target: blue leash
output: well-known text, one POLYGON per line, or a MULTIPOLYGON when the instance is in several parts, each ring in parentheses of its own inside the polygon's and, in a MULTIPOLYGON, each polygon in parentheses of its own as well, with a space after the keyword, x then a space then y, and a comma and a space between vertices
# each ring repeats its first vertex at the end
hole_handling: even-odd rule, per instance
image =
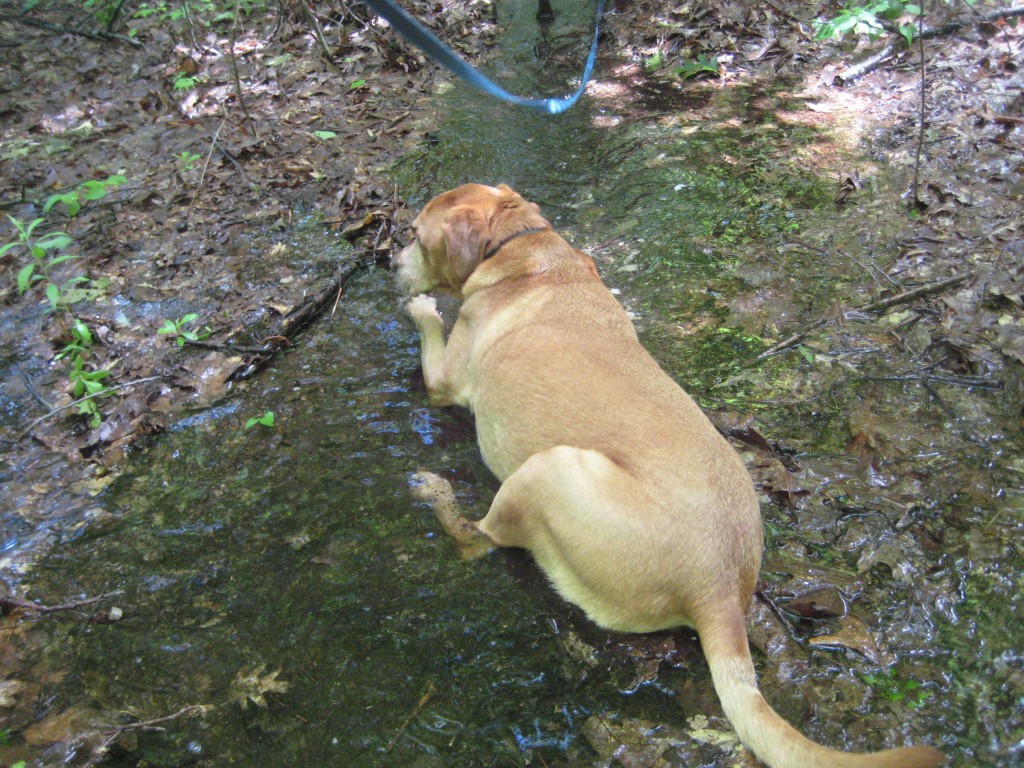
POLYGON ((604 0, 597 0, 597 20, 588 58, 585 66, 581 85, 573 95, 563 98, 531 99, 512 94, 494 83, 470 65, 419 23, 392 0, 362 0, 388 22, 391 26, 438 63, 477 88, 497 98, 519 106, 523 106, 554 114, 562 113, 575 104, 582 94, 590 78, 596 56, 604 0))

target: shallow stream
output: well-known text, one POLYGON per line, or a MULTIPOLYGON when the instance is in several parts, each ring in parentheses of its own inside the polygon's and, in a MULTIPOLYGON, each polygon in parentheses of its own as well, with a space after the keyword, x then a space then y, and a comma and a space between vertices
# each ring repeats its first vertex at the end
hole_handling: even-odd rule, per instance
MULTIPOLYGON (((63 714, 68 729, 24 734, 30 746, 0 747, 0 760, 32 758, 50 766, 83 754, 113 725, 204 704, 205 713, 127 740, 108 757, 109 765, 426 766, 604 765, 612 756, 600 734, 620 728, 636 765, 739 765, 698 648, 686 631, 644 640, 601 634, 551 594, 525 555, 503 552, 473 564, 459 561, 428 510, 410 499, 407 475, 420 467, 448 475, 472 513, 482 515, 496 485, 477 456, 470 419, 461 413, 427 407, 419 374, 418 344, 388 273, 373 270, 353 278, 334 318, 322 321, 247 390, 180 423, 134 454, 124 475, 98 496, 92 513, 35 568, 39 595, 123 591, 117 623, 82 623, 51 616, 34 629, 49 636, 37 707, 63 714), (274 410, 275 427, 242 429, 247 418, 274 410)), ((608 284, 634 315, 644 341, 667 370, 724 420, 755 412, 754 430, 799 466, 782 471, 771 454, 741 445, 762 489, 769 539, 762 587, 779 600, 825 585, 842 593, 853 619, 781 623, 763 607, 753 616, 775 626, 754 637, 765 694, 805 733, 830 745, 865 750, 923 741, 947 750, 963 765, 1012 766, 1024 755, 1021 450, 998 392, 942 388, 944 408, 921 385, 880 380, 904 362, 877 328, 839 331, 799 351, 758 365, 763 339, 871 285, 856 262, 877 256, 902 225, 894 205, 838 215, 831 206, 834 178, 800 164, 800 157, 831 140, 825 132, 776 117, 801 105, 789 90, 739 93, 715 86, 690 89, 646 83, 632 65, 605 48, 591 94, 565 115, 548 117, 501 105, 457 83, 439 89, 419 147, 393 169, 394 179, 412 207, 461 182, 508 183, 538 204, 559 230, 594 256, 608 284), (855 258, 833 259, 791 247, 790 236, 839 244, 855 258), (811 649, 810 637, 844 633, 847 641, 811 649), (872 640, 848 640, 859 627, 873 630, 872 640), (782 492, 764 479, 791 478, 782 492)), ((542 36, 526 2, 500 4, 500 49, 488 67, 512 91, 563 90, 581 66, 592 8, 569 3, 542 36)), ((291 250, 310 263, 329 265, 343 246, 335 237, 305 235, 291 250)), ((882 180, 865 192, 868 200, 888 200, 897 184, 882 180)), ((270 236, 253 240, 253 251, 269 250, 270 236)))

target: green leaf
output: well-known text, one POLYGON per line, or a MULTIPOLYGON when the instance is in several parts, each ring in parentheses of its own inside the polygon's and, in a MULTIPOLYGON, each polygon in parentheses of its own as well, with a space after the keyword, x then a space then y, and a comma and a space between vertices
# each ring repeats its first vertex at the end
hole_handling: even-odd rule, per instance
POLYGON ((65 253, 54 257, 48 263, 47 267, 52 267, 64 262, 67 261, 79 258, 80 254, 65 253))
POLYGON ((72 336, 82 344, 87 347, 91 347, 93 343, 91 332, 86 323, 76 317, 71 328, 72 336))
POLYGON ((178 329, 173 321, 167 320, 163 320, 163 326, 156 332, 159 334, 176 334, 178 331, 178 329))
POLYGON ((267 411, 261 416, 248 419, 245 425, 245 429, 247 430, 258 424, 268 427, 273 427, 275 423, 275 415, 273 411, 267 411))
POLYGON ((48 213, 54 205, 59 202, 69 207, 73 203, 77 203, 77 199, 78 195, 77 191, 70 191, 72 192, 54 194, 49 197, 44 204, 43 209, 43 213, 48 213))
POLYGON ((806 347, 802 345, 798 346, 798 350, 807 362, 813 364, 816 358, 814 352, 806 347))
POLYGON ((198 318, 198 314, 194 313, 189 313, 182 317, 178 323, 179 326, 192 322, 198 318))
POLYGON ((366 85, 366 79, 360 79, 355 81, 350 84, 350 90, 354 90, 362 87, 366 85))
POLYGON ((24 294, 32 282, 32 278, 36 267, 36 262, 31 262, 19 271, 17 279, 18 289, 20 295, 24 294))
POLYGON ((317 138, 324 141, 331 139, 336 138, 338 134, 336 132, 323 130, 313 131, 313 135, 317 138))
POLYGON ((57 310, 61 302, 61 297, 59 288, 54 283, 49 283, 46 288, 45 294, 51 305, 52 309, 57 310))

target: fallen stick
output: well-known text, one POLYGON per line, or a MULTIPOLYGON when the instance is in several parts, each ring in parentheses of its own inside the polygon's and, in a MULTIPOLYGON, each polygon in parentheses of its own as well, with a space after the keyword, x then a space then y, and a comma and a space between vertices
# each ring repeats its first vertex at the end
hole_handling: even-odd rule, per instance
POLYGON ((123 35, 106 32, 96 32, 64 26, 27 16, 6 13, 0 15, 0 20, 18 23, 42 29, 60 34, 69 34, 84 37, 89 39, 107 41, 117 41, 127 43, 135 47, 142 48, 142 42, 123 35))
POLYGON ((48 606, 7 595, 0 596, 0 610, 7 612, 15 609, 30 610, 42 614, 47 614, 64 611, 74 610, 81 607, 94 604, 113 597, 124 595, 124 590, 118 590, 97 596, 53 606, 48 606))
POLYGON ((860 62, 848 68, 834 78, 833 84, 839 86, 848 84, 872 71, 893 56, 897 47, 893 44, 889 44, 879 52, 860 62))
MULTIPOLYGON (((292 338, 315 319, 330 305, 337 302, 347 282, 358 269, 367 267, 385 257, 376 253, 372 258, 366 259, 353 257, 339 266, 329 283, 283 318, 275 332, 267 338, 265 347, 251 352, 255 357, 246 367, 233 375, 232 379, 247 379, 254 375, 278 352, 289 344, 292 338)), ((224 349, 231 349, 231 345, 224 345, 224 349)))
POLYGON ((111 746, 124 734, 135 731, 163 731, 162 724, 175 720, 184 716, 191 716, 205 712, 208 708, 203 705, 189 705, 170 715, 117 727, 110 731, 106 732, 104 741, 95 748, 89 760, 84 764, 84 768, 90 768, 102 762, 106 757, 111 746))
POLYGON ((135 385, 165 378, 162 376, 151 376, 107 387, 98 392, 88 394, 68 403, 57 407, 46 414, 34 420, 23 430, 14 442, 19 442, 29 435, 39 424, 69 408, 76 406, 88 400, 107 396, 114 391, 135 385))
MULTIPOLYGON (((958 274, 937 282, 926 285, 883 299, 879 300, 857 307, 854 311, 867 312, 876 312, 896 306, 911 302, 919 298, 941 292, 948 288, 966 281, 971 276, 967 274, 958 274)), ((808 325, 802 330, 795 333, 765 350, 757 356, 757 360, 762 360, 797 345, 810 333, 826 325, 827 319, 820 319, 808 325)))

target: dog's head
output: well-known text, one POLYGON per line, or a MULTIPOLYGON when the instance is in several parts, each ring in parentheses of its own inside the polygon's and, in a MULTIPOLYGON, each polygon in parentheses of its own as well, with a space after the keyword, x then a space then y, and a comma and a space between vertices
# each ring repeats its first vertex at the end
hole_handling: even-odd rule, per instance
POLYGON ((550 224, 540 214, 538 206, 527 201, 505 184, 494 187, 476 184, 466 184, 442 194, 430 201, 413 222, 416 238, 392 260, 400 286, 409 296, 437 289, 456 295, 461 295, 462 287, 483 260, 505 241, 526 230, 550 228, 550 224))

